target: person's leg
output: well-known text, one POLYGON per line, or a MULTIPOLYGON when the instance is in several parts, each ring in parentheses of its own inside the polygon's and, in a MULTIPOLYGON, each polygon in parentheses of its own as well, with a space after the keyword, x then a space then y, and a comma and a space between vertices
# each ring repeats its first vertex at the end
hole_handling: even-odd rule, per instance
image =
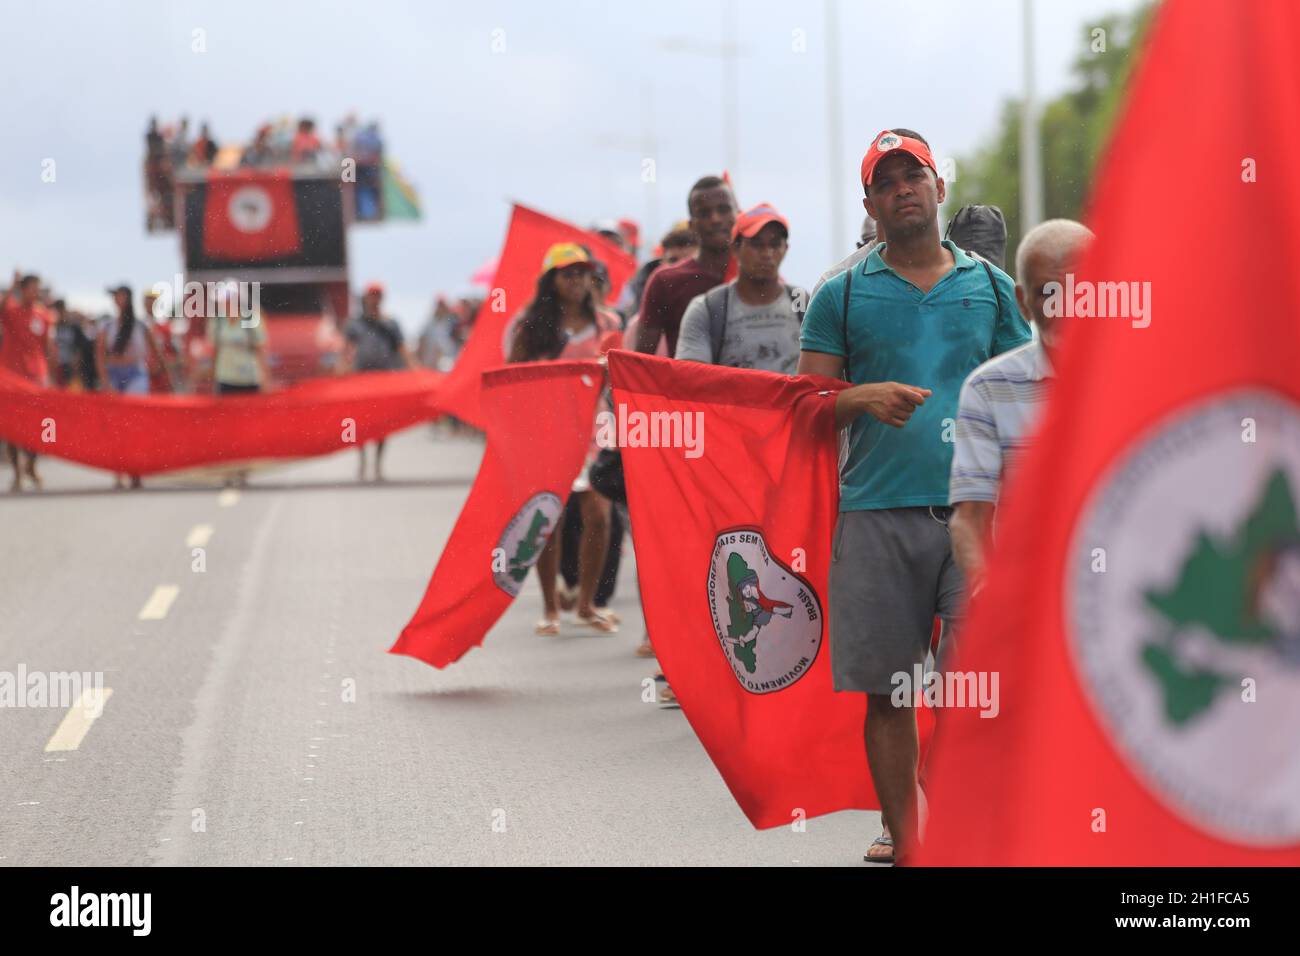
POLYGON ((868 712, 864 722, 864 741, 873 782, 881 803, 885 833, 866 851, 866 860, 888 862, 912 846, 918 751, 916 716, 909 699, 901 708, 891 703, 900 673, 910 682, 928 647, 934 610, 934 577, 917 540, 930 531, 921 522, 931 523, 924 509, 885 509, 844 512, 839 518, 834 535, 829 579, 830 643, 834 690, 867 694, 868 712))
POLYGON ((902 856, 915 845, 915 824, 916 790, 919 745, 915 712, 911 706, 895 707, 890 695, 870 694, 868 698, 864 737, 869 767, 882 810, 882 818, 887 831, 893 837, 895 857, 902 856))
POLYGON ((562 511, 556 525, 536 563, 536 568, 543 595, 544 610, 543 623, 538 626, 539 633, 558 633, 559 607, 557 599, 556 584, 559 543, 564 522, 564 516, 562 511))
MULTIPOLYGON (((947 551, 942 560, 936 592, 936 612, 941 621, 940 641, 936 653, 935 669, 942 674, 951 669, 965 608, 965 580, 951 552, 951 542, 949 537, 947 551)), ((936 724, 927 753, 927 760, 922 762, 919 773, 921 787, 925 787, 929 752, 933 754, 946 721, 939 719, 936 724)))
POLYGON ((565 520, 560 548, 559 572, 563 579, 563 586, 560 593, 560 605, 563 610, 572 610, 576 604, 579 579, 579 557, 584 528, 580 504, 580 494, 570 494, 564 509, 565 520))
POLYGON ((615 592, 621 559, 621 553, 625 527, 618 509, 611 508, 608 544, 594 599, 595 607, 603 609, 608 605, 615 592))
POLYGON ((610 500, 593 490, 577 493, 584 528, 579 555, 579 588, 577 610, 578 617, 585 620, 605 620, 597 614, 593 601, 598 578, 603 565, 609 538, 610 500))
POLYGON ((36 468, 36 460, 37 456, 35 452, 24 449, 22 453, 25 462, 24 469, 26 476, 37 489, 41 488, 43 484, 36 468))
POLYGON ((376 481, 383 481, 382 468, 382 459, 385 443, 385 439, 379 439, 375 444, 374 477, 376 481))
POLYGON ((359 457, 358 480, 364 481, 366 475, 366 461, 365 444, 361 443, 358 448, 359 457))
POLYGON ((21 491, 21 471, 19 461, 17 446, 11 443, 6 443, 8 456, 13 472, 13 477, 11 485, 11 491, 21 491))

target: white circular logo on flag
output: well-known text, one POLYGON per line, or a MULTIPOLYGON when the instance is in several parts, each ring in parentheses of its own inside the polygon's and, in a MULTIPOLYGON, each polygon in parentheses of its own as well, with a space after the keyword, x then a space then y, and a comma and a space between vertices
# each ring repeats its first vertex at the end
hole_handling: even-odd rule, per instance
POLYGON ((1154 795, 1187 822, 1220 839, 1260 847, 1294 844, 1300 836, 1300 608, 1300 406, 1275 392, 1244 390, 1219 395, 1170 416, 1119 458, 1089 501, 1072 541, 1065 581, 1071 649, 1088 699, 1123 758, 1154 795))
POLYGON ((43 319, 33 316, 29 324, 29 328, 33 335, 40 336, 45 333, 45 323, 43 319))
POLYGON ((713 625, 722 650, 740 684, 750 693, 765 694, 784 689, 796 683, 811 667, 821 646, 823 618, 820 600, 809 582, 771 555, 761 531, 755 528, 735 528, 720 533, 716 538, 708 574, 708 591, 713 625))
POLYGON ((877 142, 877 149, 882 152, 892 150, 897 148, 902 144, 902 140, 898 135, 891 133, 887 133, 879 138, 877 142))
POLYGON ((516 513, 507 524, 498 542, 500 561, 494 556, 493 572, 495 584, 512 597, 517 596, 527 576, 528 570, 536 563, 563 508, 563 501, 552 492, 541 492, 532 496, 516 513))
POLYGON ((253 233, 260 232, 268 226, 272 216, 272 202, 268 193, 261 187, 251 185, 242 187, 235 191, 229 200, 227 210, 229 218, 235 228, 244 233, 253 233))

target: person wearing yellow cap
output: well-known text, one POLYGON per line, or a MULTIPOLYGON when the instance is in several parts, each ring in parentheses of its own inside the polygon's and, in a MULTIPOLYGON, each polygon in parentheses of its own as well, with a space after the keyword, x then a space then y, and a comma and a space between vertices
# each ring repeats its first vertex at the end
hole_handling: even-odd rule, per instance
MULTIPOLYGON (((593 285, 593 263, 586 249, 575 243, 558 243, 547 249, 533 299, 510 325, 505 352, 510 363, 595 358, 607 348, 607 336, 620 330, 617 316, 599 304, 593 285)), ((594 435, 587 460, 570 490, 577 497, 584 531, 579 552, 579 583, 576 612, 580 624, 602 633, 614 633, 618 628, 614 620, 594 606, 594 597, 608 546, 611 502, 591 488, 586 471, 597 452, 594 435)), ((560 633, 560 608, 557 591, 557 576, 563 519, 562 515, 536 565, 543 593, 544 615, 535 630, 546 636, 560 633)))

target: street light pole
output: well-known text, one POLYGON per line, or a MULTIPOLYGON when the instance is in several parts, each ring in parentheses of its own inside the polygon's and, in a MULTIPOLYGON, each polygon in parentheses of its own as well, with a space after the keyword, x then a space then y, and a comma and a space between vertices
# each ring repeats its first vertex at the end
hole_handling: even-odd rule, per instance
POLYGON ((838 34, 838 0, 825 0, 827 137, 828 180, 830 208, 830 261, 836 261, 841 255, 840 243, 845 240, 844 212, 839 187, 840 171, 838 165, 842 152, 839 45, 838 34))
POLYGON ((1020 150, 1021 222, 1021 237, 1043 219, 1042 177, 1037 107, 1035 95, 1033 45, 1033 0, 1022 0, 1022 36, 1024 93, 1021 121, 1020 150))

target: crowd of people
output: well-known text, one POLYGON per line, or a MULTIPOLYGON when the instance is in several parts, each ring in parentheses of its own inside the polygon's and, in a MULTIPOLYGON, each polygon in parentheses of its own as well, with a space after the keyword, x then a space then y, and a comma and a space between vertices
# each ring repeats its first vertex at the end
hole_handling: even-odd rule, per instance
MULTIPOLYGON (((874 138, 858 171, 866 215, 858 247, 824 273, 810 293, 787 283, 780 272, 794 226, 770 202, 741 210, 725 177, 702 176, 686 194, 687 218, 671 228, 610 308, 608 273, 591 247, 557 243, 543 257, 532 299, 508 324, 502 351, 510 363, 597 357, 614 345, 704 364, 847 379, 836 400, 836 420, 846 436, 828 596, 834 689, 867 695, 864 743, 885 826, 863 855, 875 863, 901 859, 915 846, 924 817, 924 781, 914 709, 893 704, 894 675, 947 660, 967 599, 982 583, 983 557, 1004 477, 1028 441, 1051 382, 1055 321, 1043 309, 1051 282, 1062 282, 1093 237, 1077 222, 1053 219, 1028 231, 1015 253, 1016 282, 1003 269, 1007 231, 995 206, 964 206, 941 236, 938 211, 947 191, 924 136, 898 127, 874 138)), ((112 288, 116 313, 98 322, 66 309, 34 275, 17 275, 0 309, 0 365, 31 380, 67 388, 141 394, 182 373, 184 346, 146 307, 138 318, 128 286, 112 288)), ((625 495, 592 435, 587 462, 536 565, 544 603, 537 634, 555 635, 568 611, 584 629, 615 634, 621 621, 608 606, 615 590, 624 537, 631 532, 625 495)), ((479 301, 439 299, 414 350, 407 349, 400 326, 382 312, 383 287, 371 283, 344 332, 343 372, 425 366, 450 369, 472 326, 479 301)), ((264 327, 243 328, 234 309, 207 334, 215 345, 214 386, 218 395, 255 391, 269 386, 264 327)), ((167 155, 211 162, 210 135, 186 144, 181 130, 157 135, 167 155)), ((40 482, 32 452, 10 448, 15 488, 40 482)), ((638 239, 630 223, 597 223, 592 229, 635 255, 638 239)), ((294 160, 319 155, 321 145, 304 121, 286 147, 294 160)), ((244 155, 284 155, 285 139, 264 128, 244 155)), ((654 657, 653 635, 646 633, 635 653, 654 657)), ((672 690, 659 672, 660 701, 673 702, 672 690)), ((374 475, 381 477, 382 441, 374 451, 374 475)))
MULTIPOLYGON (((176 321, 155 306, 159 295, 152 288, 142 295, 138 312, 131 286, 121 282, 107 289, 113 307, 107 314, 93 315, 70 309, 38 275, 15 270, 10 287, 0 293, 0 368, 40 386, 79 392, 111 392, 124 395, 211 393, 220 396, 259 393, 276 387, 267 324, 260 313, 243 314, 237 285, 228 282, 216 289, 210 314, 176 321)), ((406 345, 400 323, 382 311, 384 288, 373 281, 362 290, 355 314, 342 325, 342 346, 334 370, 339 374, 419 367, 419 357, 406 345)), ((36 450, 9 445, 5 451, 13 469, 11 492, 42 489, 36 450)), ((382 480, 382 440, 373 453, 373 478, 382 480)), ((115 475, 115 486, 141 487, 140 476, 115 475)), ((365 478, 367 449, 362 445, 359 477, 365 478)), ((232 482, 244 482, 246 472, 233 473, 232 482)), ((469 303, 457 303, 466 312, 469 303)))
MULTIPOLYGON (((928 664, 941 670, 949 658, 966 601, 982 584, 984 547, 995 519, 1000 487, 1029 439, 1051 383, 1055 320, 1044 308, 1052 282, 1062 283, 1093 237, 1082 224, 1059 219, 1040 224, 1025 234, 1015 255, 1017 282, 1003 271, 1006 234, 1001 212, 992 206, 963 206, 941 236, 938 211, 947 191, 924 136, 908 128, 882 130, 865 153, 859 172, 866 216, 858 248, 825 272, 810 294, 785 282, 780 272, 793 226, 770 202, 739 210, 730 182, 719 176, 702 176, 685 197, 689 219, 675 227, 626 289, 617 313, 605 308, 600 264, 584 246, 557 244, 542 261, 534 299, 510 325, 510 361, 548 361, 598 354, 621 324, 623 347, 705 364, 846 379, 850 384, 836 398, 836 419, 847 441, 842 455, 840 513, 833 536, 828 598, 833 687, 867 697, 864 748, 882 811, 884 831, 869 842, 863 859, 881 864, 903 859, 916 845, 926 811, 915 709, 894 704, 895 676, 928 664)), ((561 610, 573 610, 580 626, 612 634, 619 621, 606 607, 618 568, 614 525, 631 526, 622 497, 593 448, 564 513, 536 566, 544 599, 538 634, 558 633, 561 610)), ((636 653, 653 657, 653 635, 646 633, 636 653)), ((659 672, 661 702, 674 698, 659 672)))
POLYGON ((219 144, 206 121, 201 121, 197 134, 192 134, 188 117, 181 117, 178 122, 160 125, 157 117, 151 117, 146 133, 145 187, 148 231, 175 229, 175 179, 181 171, 229 170, 238 168, 317 167, 339 171, 344 157, 355 161, 355 217, 361 221, 377 220, 382 215, 382 172, 384 141, 377 120, 362 124, 355 115, 349 115, 336 125, 333 137, 323 140, 312 117, 281 117, 259 125, 248 142, 219 144))

